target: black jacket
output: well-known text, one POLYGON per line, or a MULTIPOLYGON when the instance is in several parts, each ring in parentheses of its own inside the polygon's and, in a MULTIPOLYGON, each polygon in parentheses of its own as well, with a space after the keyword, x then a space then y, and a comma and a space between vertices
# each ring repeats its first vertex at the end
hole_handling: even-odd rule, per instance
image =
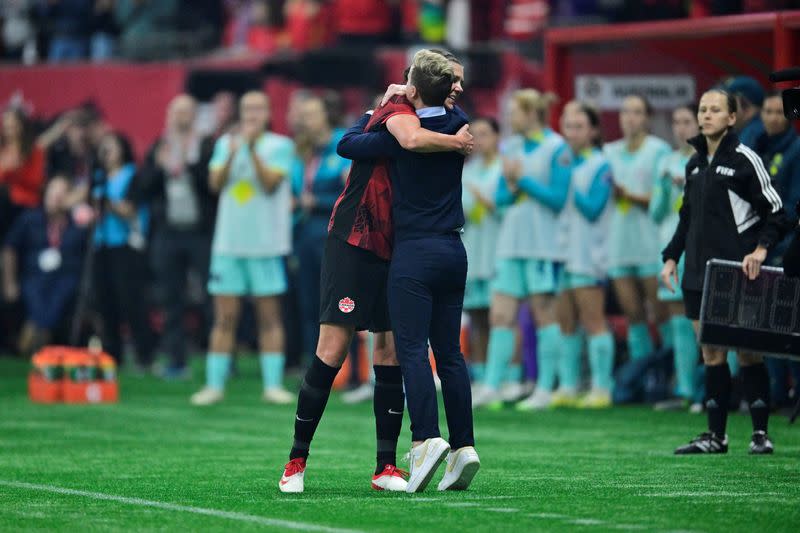
MULTIPOLYGON (((170 227, 167 220, 166 182, 168 178, 156 161, 156 155, 162 143, 161 138, 155 141, 148 153, 135 183, 135 198, 140 202, 150 202, 152 212, 154 231, 170 227)), ((190 229, 209 234, 213 233, 217 203, 217 196, 210 190, 208 182, 208 166, 214 146, 215 140, 211 137, 207 137, 201 140, 200 155, 197 162, 187 169, 192 178, 192 184, 198 200, 201 213, 201 219, 196 227, 190 229)))
POLYGON ((683 203, 679 213, 680 221, 672 240, 662 253, 664 261, 671 259, 678 261, 682 253, 686 253, 682 287, 687 290, 701 291, 703 287, 706 262, 712 258, 740 261, 760 244, 769 249, 776 244, 787 230, 789 221, 783 208, 782 202, 761 159, 754 151, 742 144, 734 133, 728 133, 722 140, 711 162, 708 161, 707 143, 702 134, 688 141, 698 151, 687 164, 683 203))

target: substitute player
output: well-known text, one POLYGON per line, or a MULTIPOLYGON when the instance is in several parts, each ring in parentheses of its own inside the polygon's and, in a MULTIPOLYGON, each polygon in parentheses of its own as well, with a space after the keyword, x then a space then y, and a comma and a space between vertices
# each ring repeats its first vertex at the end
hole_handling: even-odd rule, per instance
MULTIPOLYGON (((316 355, 304 379, 298 399, 293 447, 278 488, 283 492, 303 492, 304 476, 310 445, 325 408, 334 379, 343 362, 355 331, 368 329, 376 333, 373 357, 375 380, 374 406, 377 440, 377 465, 371 486, 377 490, 405 490, 407 485, 403 472, 396 468, 396 450, 404 408, 402 377, 395 354, 386 298, 386 282, 394 238, 391 217, 391 188, 385 161, 378 158, 355 159, 343 192, 338 199, 330 220, 323 260, 321 283, 320 333, 316 355)), ((363 116, 345 135, 352 135, 368 130, 388 130, 404 148, 421 151, 471 150, 472 137, 465 127, 455 135, 445 135, 422 129, 412 106, 407 101, 395 99, 391 103, 363 116)))
POLYGON ((474 136, 475 144, 474 152, 464 165, 462 203, 466 220, 463 239, 469 265, 463 306, 470 318, 470 363, 471 377, 475 385, 480 386, 485 378, 485 363, 489 329, 490 282, 495 271, 495 249, 500 220, 496 208, 494 200, 502 172, 502 160, 499 154, 499 126, 496 120, 489 118, 478 118, 471 123, 470 130, 474 136))
POLYGON ((283 258, 291 251, 291 190, 287 178, 294 156, 294 144, 289 138, 267 131, 270 115, 268 97, 261 92, 251 91, 240 97, 240 131, 223 135, 216 143, 210 163, 209 185, 212 190, 219 192, 219 207, 214 234, 208 291, 213 295, 215 316, 206 363, 206 386, 190 398, 193 405, 209 405, 223 400, 225 381, 230 372, 231 359, 241 307, 241 298, 249 296, 254 300, 257 318, 264 401, 281 404, 291 403, 292 397, 283 387, 284 353, 284 338, 279 298, 288 287, 283 258))
POLYGON ((595 110, 583 103, 577 102, 565 108, 562 120, 562 132, 569 147, 558 156, 559 169, 566 169, 570 176, 570 198, 565 207, 564 216, 567 228, 566 259, 559 283, 558 315, 563 337, 558 364, 559 388, 553 399, 554 406, 576 406, 588 408, 603 408, 611 405, 615 349, 614 340, 607 325, 605 314, 605 281, 608 233, 612 207, 612 182, 609 164, 599 146, 599 116, 595 110), (588 395, 576 402, 583 347, 583 337, 578 330, 579 324, 588 337, 588 352, 591 377, 591 389, 588 395))
MULTIPOLYGON (((654 187, 649 208, 650 216, 658 226, 661 246, 668 245, 679 222, 679 212, 682 202, 686 166, 695 151, 688 141, 698 135, 697 107, 694 103, 676 108, 672 114, 672 129, 677 149, 663 158, 660 163, 659 180, 654 187)), ((687 408, 695 397, 694 376, 699 360, 699 349, 693 327, 685 312, 682 292, 679 287, 673 292, 661 284, 658 290, 658 299, 667 306, 669 316, 668 327, 664 329, 671 335, 674 354, 674 363, 676 379, 676 398, 657 403, 656 410, 687 408)), ((677 267, 679 280, 683 278, 685 258, 682 257, 677 267)))
POLYGON ((519 306, 524 300, 529 303, 536 325, 538 378, 535 392, 520 404, 521 409, 538 409, 549 404, 555 383, 557 359, 561 335, 556 316, 555 301, 559 265, 565 259, 559 215, 567 199, 569 183, 567 173, 553 174, 557 153, 566 146, 561 136, 547 127, 547 112, 554 98, 532 89, 524 89, 513 93, 510 114, 514 136, 504 143, 503 151, 504 167, 496 198, 498 206, 506 206, 497 242, 496 274, 491 287, 490 328, 485 386, 472 402, 477 406, 488 404, 499 405, 502 400, 516 400, 522 393, 521 384, 522 370, 520 364, 510 365, 514 352, 519 306), (509 384, 504 393, 500 394, 502 382, 509 384))
MULTIPOLYGON (((659 324, 665 320, 663 308, 657 298, 659 265, 658 260, 658 232, 654 223, 647 213, 653 188, 659 177, 657 173, 661 159, 671 151, 670 146, 664 141, 648 133, 648 122, 653 112, 650 103, 642 95, 631 95, 624 99, 619 119, 624 138, 605 145, 604 151, 611 165, 614 182, 614 209, 611 222, 609 245, 609 274, 618 301, 628 321, 627 345, 630 357, 634 360, 649 355, 654 348, 647 324, 646 302, 654 313, 654 318, 659 324)), ((668 341, 672 338, 662 329, 661 338, 668 341)))
MULTIPOLYGON (((699 105, 698 118, 701 134, 688 142, 697 150, 686 167, 684 195, 675 234, 663 253, 664 264, 660 279, 673 291, 678 281, 677 263, 685 252, 685 270, 681 285, 686 314, 698 331, 706 261, 713 258, 741 261, 743 271, 750 281, 756 279, 769 249, 779 241, 788 225, 781 201, 761 160, 752 150, 741 143, 732 129, 736 122, 736 100, 734 96, 719 89, 712 89, 702 95, 699 105)), ((706 407, 708 418, 708 431, 675 450, 675 454, 726 453, 728 449, 726 430, 728 407, 731 389, 731 376, 724 348, 701 345, 705 367, 706 407)), ((739 351, 738 355, 746 400, 749 406, 753 427, 750 449, 751 454, 768 454, 773 452, 773 444, 767 434, 770 403, 769 379, 761 355, 739 351)))

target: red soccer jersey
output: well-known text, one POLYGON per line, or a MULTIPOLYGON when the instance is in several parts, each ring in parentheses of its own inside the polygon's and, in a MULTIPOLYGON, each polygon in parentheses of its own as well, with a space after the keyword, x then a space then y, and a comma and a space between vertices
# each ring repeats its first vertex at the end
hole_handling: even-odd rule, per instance
MULTIPOLYGON (((370 251, 385 260, 390 260, 393 246, 393 231, 391 213, 392 197, 391 186, 386 160, 355 160, 352 166, 344 189, 334 207, 329 223, 329 232, 344 240, 350 244, 370 251)), ((396 114, 415 114, 414 108, 405 97, 395 97, 383 107, 376 108, 364 131, 378 131, 385 126, 387 120, 396 114)))

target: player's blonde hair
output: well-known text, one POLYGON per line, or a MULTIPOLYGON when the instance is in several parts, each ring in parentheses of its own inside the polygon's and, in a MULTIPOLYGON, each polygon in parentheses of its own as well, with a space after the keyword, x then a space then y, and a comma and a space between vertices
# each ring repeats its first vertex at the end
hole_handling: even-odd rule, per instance
POLYGON ((441 54, 425 49, 417 52, 413 59, 409 82, 416 87, 423 101, 429 105, 442 105, 450 90, 455 77, 453 68, 449 60, 441 54))
POLYGON ((537 116, 542 124, 546 123, 549 109, 552 105, 558 101, 557 96, 550 92, 544 93, 532 88, 516 90, 512 95, 512 100, 516 103, 520 110, 527 114, 536 112, 537 116))
POLYGON ((414 56, 412 63, 413 69, 417 70, 434 79, 446 76, 452 76, 453 70, 449 60, 441 54, 432 51, 427 49, 419 50, 414 56))

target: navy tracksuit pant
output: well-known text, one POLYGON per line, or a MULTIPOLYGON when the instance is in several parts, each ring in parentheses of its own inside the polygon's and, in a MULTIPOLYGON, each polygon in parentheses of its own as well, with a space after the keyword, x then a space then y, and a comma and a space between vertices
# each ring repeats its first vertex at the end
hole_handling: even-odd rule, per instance
POLYGON ((402 241, 395 243, 389 274, 388 300, 398 359, 402 370, 411 424, 412 440, 417 441, 440 436, 437 397, 428 355, 428 339, 432 348, 441 382, 449 433, 449 441, 452 449, 474 445, 470 382, 466 365, 460 349, 460 328, 467 269, 466 255, 459 233, 449 234, 402 241))

